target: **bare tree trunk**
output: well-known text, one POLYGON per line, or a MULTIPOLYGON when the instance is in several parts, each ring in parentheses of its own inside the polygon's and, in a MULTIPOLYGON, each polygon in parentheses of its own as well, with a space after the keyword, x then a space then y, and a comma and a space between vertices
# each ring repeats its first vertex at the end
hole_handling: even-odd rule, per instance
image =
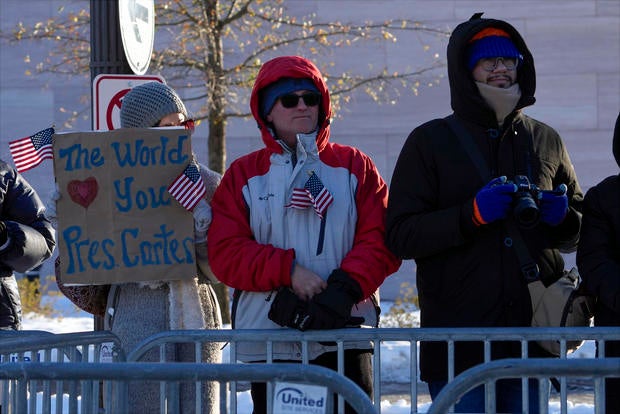
MULTIPOLYGON (((209 29, 207 33, 207 43, 209 50, 207 57, 208 77, 206 81, 208 85, 208 99, 210 100, 208 121, 209 125, 209 134, 208 138, 209 154, 208 160, 210 169, 223 174, 225 170, 226 160, 226 147, 225 142, 226 120, 224 113, 226 105, 226 88, 225 84, 221 28, 219 24, 217 12, 218 0, 209 0, 205 2, 209 29)), ((214 285, 220 308, 223 323, 227 324, 231 323, 229 289, 225 284, 214 285)))
MULTIPOLYGON (((209 137, 208 141, 209 147, 209 165, 212 170, 223 173, 225 168, 225 122, 222 117, 219 122, 215 120, 213 115, 209 117, 209 137)), ((230 307, 229 300, 229 290, 227 286, 223 284, 214 285, 214 287, 220 307, 222 319, 223 323, 231 323, 230 307)))
POLYGON ((215 103, 216 100, 223 101, 224 99, 223 95, 218 97, 214 96, 214 109, 210 110, 209 117, 209 134, 208 138, 209 154, 209 166, 212 170, 223 174, 225 170, 226 158, 226 144, 225 139, 226 121, 223 115, 223 107, 221 107, 221 102, 215 103))

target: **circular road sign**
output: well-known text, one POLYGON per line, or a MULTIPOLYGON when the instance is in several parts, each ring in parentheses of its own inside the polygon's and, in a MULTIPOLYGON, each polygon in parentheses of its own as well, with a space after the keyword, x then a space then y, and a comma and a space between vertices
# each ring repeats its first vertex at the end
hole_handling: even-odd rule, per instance
POLYGON ((145 73, 150 63, 154 39, 154 0, 118 0, 119 12, 119 20, 123 47, 129 64, 133 72, 139 76, 145 73))
POLYGON ((129 90, 135 86, 148 82, 156 81, 165 83, 164 79, 160 76, 154 75, 135 75, 113 74, 101 74, 96 76, 93 82, 93 130, 112 130, 120 128, 120 111, 122 99, 129 90))

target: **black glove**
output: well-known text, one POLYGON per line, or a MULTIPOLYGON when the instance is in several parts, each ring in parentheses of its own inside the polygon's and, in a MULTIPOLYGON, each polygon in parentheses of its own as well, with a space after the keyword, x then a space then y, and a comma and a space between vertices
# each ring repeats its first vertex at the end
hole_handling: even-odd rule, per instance
POLYGON ((8 231, 6 225, 4 221, 0 221, 0 246, 4 245, 6 242, 8 238, 8 231))
POLYGON ((327 288, 313 297, 309 303, 308 310, 310 317, 308 329, 337 329, 345 327, 347 325, 359 325, 364 322, 364 318, 358 317, 351 317, 351 312, 352 308, 362 297, 362 290, 358 283, 354 280, 345 272, 341 269, 335 269, 328 278, 327 283, 327 288))
POLYGON ((269 319, 279 325, 297 329, 303 331, 307 329, 310 316, 308 313, 308 303, 299 298, 292 290, 287 287, 282 287, 277 293, 271 305, 268 315, 269 319))
POLYGON ((268 315, 269 319, 281 326, 285 326, 304 331, 310 329, 338 329, 350 325, 359 325, 364 322, 364 318, 350 316, 352 307, 362 298, 362 292, 358 283, 352 279, 341 269, 335 269, 327 280, 328 284, 326 289, 313 297, 310 302, 304 301, 295 295, 293 291, 288 288, 283 288, 279 290, 273 301, 268 315))

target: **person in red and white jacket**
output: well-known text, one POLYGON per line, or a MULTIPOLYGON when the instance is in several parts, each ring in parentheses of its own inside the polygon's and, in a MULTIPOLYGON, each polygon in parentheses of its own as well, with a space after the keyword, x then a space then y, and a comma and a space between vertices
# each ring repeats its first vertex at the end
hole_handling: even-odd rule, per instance
MULTIPOLYGON (((281 56, 266 62, 260 69, 251 95, 250 106, 261 133, 264 147, 234 161, 226 171, 212 201, 213 218, 208 235, 208 256, 214 274, 222 282, 235 289, 232 307, 233 329, 335 329, 347 327, 377 326, 379 314, 378 289, 386 277, 395 272, 402 262, 385 247, 385 222, 388 188, 371 159, 356 148, 330 142, 330 118, 332 114, 329 92, 318 68, 307 59, 297 56, 281 56)), ((345 374, 372 396, 371 346, 368 341, 345 343, 345 374)), ((310 363, 336 368, 336 343, 311 343, 309 349, 310 363)), ((300 343, 275 343, 273 359, 288 362, 302 360, 300 343)), ((238 347, 240 360, 250 362, 266 361, 265 344, 245 343, 238 347)), ((263 412, 265 403, 265 384, 253 383, 252 390, 255 413, 263 412)))

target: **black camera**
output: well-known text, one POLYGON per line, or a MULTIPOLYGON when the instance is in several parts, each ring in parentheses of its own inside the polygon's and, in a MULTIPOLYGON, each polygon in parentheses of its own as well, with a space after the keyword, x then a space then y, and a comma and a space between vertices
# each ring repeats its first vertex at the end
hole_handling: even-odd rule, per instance
POLYGON ((535 184, 530 183, 527 176, 519 175, 515 175, 513 183, 517 186, 517 190, 514 194, 514 199, 513 214, 518 224, 522 227, 527 229, 532 228, 538 224, 540 217, 540 212, 538 207, 539 193, 542 191, 535 184))

